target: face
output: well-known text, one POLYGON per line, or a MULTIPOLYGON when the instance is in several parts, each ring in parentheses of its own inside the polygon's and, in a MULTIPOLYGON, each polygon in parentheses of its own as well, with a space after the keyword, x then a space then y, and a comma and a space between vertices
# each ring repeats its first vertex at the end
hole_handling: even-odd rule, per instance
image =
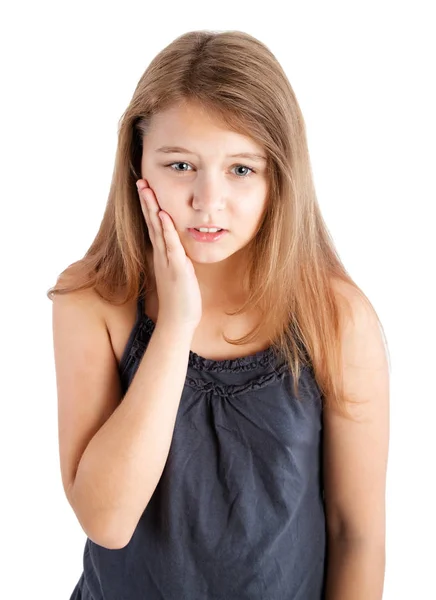
POLYGON ((227 259, 245 247, 255 235, 266 207, 268 188, 266 155, 263 149, 252 139, 228 129, 219 121, 194 104, 185 104, 170 109, 153 116, 149 131, 143 141, 141 173, 155 194, 160 207, 171 216, 186 253, 194 263, 216 263, 227 259), (200 241, 189 230, 193 228, 214 226, 227 230, 218 240, 210 242, 200 241), (245 153, 254 154, 259 157, 233 156, 245 153))

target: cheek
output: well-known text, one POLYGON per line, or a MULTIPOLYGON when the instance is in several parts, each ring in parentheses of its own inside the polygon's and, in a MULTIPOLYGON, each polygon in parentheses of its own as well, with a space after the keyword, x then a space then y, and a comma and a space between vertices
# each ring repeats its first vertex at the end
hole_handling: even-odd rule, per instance
POLYGON ((182 206, 180 201, 178 201, 173 190, 162 189, 162 187, 158 187, 157 189, 151 188, 155 190, 154 191, 159 207, 163 210, 170 215, 176 227, 177 228, 180 221, 182 221, 182 206))
POLYGON ((173 208, 174 202, 174 195, 171 191, 159 177, 154 173, 150 170, 149 170, 144 173, 144 177, 147 181, 149 186, 153 192, 159 206, 164 210, 170 214, 173 208))
POLYGON ((266 198, 263 196, 254 195, 244 199, 245 200, 236 208, 237 212, 238 218, 246 220, 247 223, 257 223, 261 217, 266 207, 266 198))
POLYGON ((166 190, 165 181, 162 176, 158 168, 153 164, 147 160, 143 158, 141 165, 141 173, 143 178, 147 181, 149 186, 153 191, 158 201, 162 201, 166 196, 166 190))

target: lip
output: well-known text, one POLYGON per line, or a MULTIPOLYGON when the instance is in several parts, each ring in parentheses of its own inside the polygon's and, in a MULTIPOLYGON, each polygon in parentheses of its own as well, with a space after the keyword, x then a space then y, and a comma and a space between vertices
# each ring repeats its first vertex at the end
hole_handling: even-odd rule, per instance
POLYGON ((218 232, 212 233, 206 233, 197 231, 195 228, 188 228, 188 232, 192 237, 195 240, 199 242, 207 242, 209 243, 216 242, 228 233, 228 231, 224 229, 218 232))
POLYGON ((189 227, 188 229, 206 228, 211 229, 209 228, 224 229, 222 230, 227 231, 226 229, 214 224, 209 224, 211 225, 201 225, 189 227))

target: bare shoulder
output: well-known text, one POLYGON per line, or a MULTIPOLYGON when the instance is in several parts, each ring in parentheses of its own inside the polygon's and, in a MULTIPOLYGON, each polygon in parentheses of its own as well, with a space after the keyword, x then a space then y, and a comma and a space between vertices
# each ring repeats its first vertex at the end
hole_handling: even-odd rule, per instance
POLYGON ((121 400, 121 390, 117 360, 112 347, 106 319, 108 309, 99 295, 94 290, 88 289, 54 297, 52 315, 54 353, 58 404, 58 427, 61 470, 63 486, 68 498, 82 454, 91 439, 113 412, 121 400))
POLYGON ((357 372, 362 372, 362 369, 388 369, 386 346, 379 320, 375 309, 363 294, 352 285, 341 280, 334 280, 331 284, 340 308, 339 314, 342 349, 343 366, 348 369, 348 374, 353 373, 349 370, 352 366, 357 372))
POLYGON ((361 318, 365 315, 368 318, 376 316, 374 310, 360 290, 350 283, 338 278, 333 278, 331 281, 331 286, 339 305, 341 309, 341 316, 344 321, 348 318, 353 322, 357 316, 361 318))
POLYGON ((84 310, 93 314, 106 322, 110 313, 111 305, 100 296, 94 288, 86 288, 86 289, 74 291, 66 294, 55 294, 53 298, 53 313, 62 312, 66 310, 84 310))

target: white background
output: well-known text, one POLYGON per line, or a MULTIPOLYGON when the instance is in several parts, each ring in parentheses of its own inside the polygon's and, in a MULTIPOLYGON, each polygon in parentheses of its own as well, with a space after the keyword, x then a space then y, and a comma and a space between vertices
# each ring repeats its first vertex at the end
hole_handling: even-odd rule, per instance
POLYGON ((435 565, 436 518, 435 467, 435 334, 434 238, 435 200, 435 21, 430 16, 433 2, 316 2, 312 1, 251 3, 221 2, 82 2, 15 2, 1 8, 1 139, 1 279, 2 417, 1 421, 2 501, 2 596, 9 600, 33 598, 67 600, 81 573, 85 536, 63 493, 59 467, 57 429, 57 404, 51 330, 51 304, 45 293, 68 264, 82 257, 97 232, 108 195, 115 154, 118 121, 129 102, 138 81, 152 57, 177 36, 192 29, 244 30, 267 44, 284 67, 304 114, 319 204, 347 269, 372 301, 384 325, 391 353, 391 434, 387 502, 387 561, 384 600, 436 598, 435 565))

